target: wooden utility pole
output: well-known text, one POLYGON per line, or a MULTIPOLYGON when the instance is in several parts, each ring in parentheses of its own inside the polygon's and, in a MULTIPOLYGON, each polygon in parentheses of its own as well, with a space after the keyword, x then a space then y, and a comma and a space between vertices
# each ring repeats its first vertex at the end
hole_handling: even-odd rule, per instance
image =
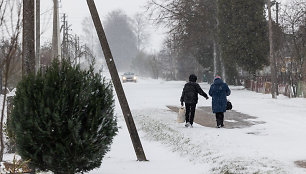
POLYGON ((58 0, 53 0, 54 2, 53 19, 53 29, 52 46, 52 56, 53 58, 57 58, 61 56, 61 49, 59 39, 60 35, 59 37, 59 19, 58 4, 58 0))
MULTIPOLYGON (((2 94, 2 66, 0 66, 0 94, 2 94)), ((1 61, 0 63, 2 63, 1 61)))
POLYGON ((68 24, 68 18, 66 14, 64 12, 62 19, 63 17, 63 23, 61 27, 61 31, 63 32, 62 43, 63 47, 62 45, 62 58, 64 58, 70 61, 69 50, 69 31, 71 26, 69 25, 68 24))
POLYGON ((111 51, 109 47, 101 21, 95 4, 93 0, 87 0, 87 3, 94 23, 100 42, 106 61, 108 68, 110 72, 113 83, 118 97, 119 101, 127 126, 132 142, 135 152, 136 152, 137 160, 142 161, 147 161, 141 142, 134 122, 128 103, 121 83, 113 58, 111 51))
POLYGON ((273 44, 273 37, 272 26, 271 9, 271 0, 268 0, 268 8, 269 26, 269 35, 270 53, 270 60, 271 76, 272 90, 271 88, 272 98, 277 98, 277 94, 276 89, 277 89, 276 84, 277 84, 276 80, 276 63, 274 55, 273 44))
POLYGON ((40 68, 40 0, 36 0, 36 74, 39 70, 40 68))
POLYGON ((23 0, 23 50, 22 55, 23 55, 22 59, 23 67, 22 65, 23 74, 28 74, 35 73, 35 21, 35 1, 33 0, 23 0))
POLYGON ((68 31, 67 22, 68 24, 67 20, 67 16, 64 12, 63 17, 63 23, 61 28, 63 33, 63 37, 62 44, 63 45, 62 52, 62 58, 69 59, 70 62, 70 60, 68 56, 67 57, 68 53, 67 55, 68 50, 67 45, 68 47, 68 31))
POLYGON ((279 16, 278 18, 279 14, 279 2, 275 2, 276 4, 276 22, 278 25, 278 20, 279 16))
POLYGON ((79 63, 80 65, 81 52, 83 51, 81 51, 79 38, 76 34, 75 37, 75 58, 74 59, 77 64, 78 60, 76 59, 79 59, 79 63))
MULTIPOLYGON (((305 99, 306 97, 306 61, 304 61, 303 66, 303 70, 304 72, 302 76, 303 84, 303 95, 305 99)), ((306 33, 306 15, 305 13, 304 22, 304 27, 305 25, 304 30, 305 35, 306 33)), ((304 43, 306 42, 306 37, 303 37, 304 43)), ((305 54, 306 54, 306 50, 304 49, 305 54)))

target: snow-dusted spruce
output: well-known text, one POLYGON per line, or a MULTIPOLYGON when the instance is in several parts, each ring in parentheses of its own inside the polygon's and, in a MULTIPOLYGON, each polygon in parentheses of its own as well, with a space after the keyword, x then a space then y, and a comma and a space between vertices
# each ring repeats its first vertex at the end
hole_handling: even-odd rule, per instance
POLYGON ((87 71, 83 71, 77 66, 73 66, 67 61, 60 62, 55 60, 45 73, 40 73, 36 76, 30 75, 25 77, 18 85, 14 102, 14 108, 12 114, 11 128, 15 132, 17 145, 17 153, 25 160, 30 160, 30 165, 34 168, 43 171, 52 171, 56 173, 70 174, 89 171, 101 165, 102 159, 109 149, 113 139, 118 130, 117 125, 117 121, 114 115, 114 103, 112 85, 104 80, 99 74, 95 74, 92 68, 87 71))

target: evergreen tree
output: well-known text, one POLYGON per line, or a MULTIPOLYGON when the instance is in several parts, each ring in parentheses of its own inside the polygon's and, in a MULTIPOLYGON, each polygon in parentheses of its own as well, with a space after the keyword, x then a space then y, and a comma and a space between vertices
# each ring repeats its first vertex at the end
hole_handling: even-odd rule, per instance
MULTIPOLYGON (((268 50, 269 52, 268 40, 267 23, 265 19, 264 4, 264 0, 249 1, 241 0, 219 0, 218 3, 219 11, 218 15, 219 23, 219 41, 221 45, 222 56, 225 62, 225 66, 229 66, 226 68, 234 70, 237 65, 246 71, 254 75, 256 71, 262 69, 264 65, 268 65, 268 50)), ((231 78, 230 75, 227 79, 231 78)))
POLYGON ((56 173, 61 173, 70 174, 80 172, 86 172, 101 165, 102 159, 108 150, 117 131, 117 122, 114 116, 114 103, 112 85, 104 80, 99 74, 94 74, 92 67, 89 71, 81 70, 79 66, 73 66, 67 61, 60 62, 55 60, 45 73, 39 72, 37 76, 30 75, 25 77, 18 85, 14 102, 14 106, 10 127, 16 135, 17 151, 24 161, 30 159, 30 165, 35 168, 44 171, 50 170, 56 173))
POLYGON ((224 63, 225 67, 227 83, 231 84, 235 84, 235 77, 236 77, 238 73, 236 68, 237 66, 237 62, 232 60, 236 56, 234 51, 233 50, 234 46, 233 43, 235 38, 233 35, 232 30, 233 32, 235 26, 233 24, 232 26, 233 20, 233 12, 231 7, 232 5, 232 1, 234 0, 218 0, 218 18, 219 22, 218 29, 218 35, 220 47, 220 49, 224 63))

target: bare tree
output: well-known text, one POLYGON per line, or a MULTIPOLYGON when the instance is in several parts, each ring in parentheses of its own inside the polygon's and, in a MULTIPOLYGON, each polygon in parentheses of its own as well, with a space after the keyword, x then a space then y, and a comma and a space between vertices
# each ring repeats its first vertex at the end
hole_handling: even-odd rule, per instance
POLYGON ((135 26, 134 28, 136 36, 137 42, 137 50, 138 52, 142 50, 144 47, 146 43, 149 36, 149 35, 146 30, 147 26, 147 25, 144 15, 140 13, 137 13, 134 17, 135 26))
MULTIPOLYGON (((18 42, 21 28, 20 24, 21 20, 21 2, 17 1, 13 0, 15 1, 5 1, 9 4, 6 5, 9 7, 10 11, 5 13, 1 13, 1 15, 7 14, 7 13, 10 14, 11 18, 10 22, 5 21, 5 22, 1 23, 5 25, 0 25, 2 31, 6 30, 6 35, 10 38, 6 38, 3 36, 2 40, 7 39, 9 39, 8 43, 10 43, 8 45, 3 52, 3 62, 1 65, 0 69, 4 68, 5 69, 4 74, 5 81, 4 82, 5 89, 7 88, 9 73, 11 63, 12 59, 16 56, 16 54, 18 47, 18 42), (17 13, 17 20, 13 20, 13 15, 14 17, 17 13), (9 30, 8 25, 12 26, 9 30)), ((1 116, 0 129, 0 141, 1 145, 0 154, 0 161, 4 160, 3 159, 4 146, 3 137, 3 131, 4 113, 6 102, 6 93, 4 93, 4 97, 3 99, 1 116)), ((2 18, 4 17, 0 16, 0 18, 4 19, 2 18)))
POLYGON ((0 27, 1 27, 4 21, 4 19, 7 8, 6 8, 8 4, 8 2, 4 0, 0 0, 0 27))
POLYGON ((293 94, 296 98, 298 94, 298 83, 300 83, 304 77, 303 78, 303 73, 305 66, 305 62, 306 56, 305 52, 306 46, 305 40, 306 36, 305 26, 306 14, 306 4, 305 0, 293 0, 288 2, 288 4, 285 4, 281 11, 281 16, 282 26, 286 35, 287 45, 286 49, 289 51, 290 55, 289 68, 288 66, 289 74, 289 80, 291 85, 293 89, 293 94))
POLYGON ((91 18, 89 17, 85 17, 82 21, 82 26, 83 34, 81 35, 81 39, 87 46, 91 51, 94 56, 96 52, 100 52, 102 53, 98 53, 102 55, 104 54, 101 51, 101 49, 98 41, 96 32, 95 31, 94 25, 91 18))
POLYGON ((152 70, 152 74, 154 79, 158 79, 160 74, 160 67, 159 62, 156 57, 157 56, 153 55, 150 61, 151 68, 152 70))
POLYGON ((166 1, 158 0, 150 0, 147 5, 147 9, 152 20, 157 24, 162 24, 169 28, 168 35, 172 42, 170 50, 174 50, 177 54, 174 58, 178 64, 175 66, 177 71, 177 79, 183 79, 191 73, 195 73, 202 76, 204 73, 197 70, 202 69, 213 69, 213 52, 215 51, 218 56, 218 45, 213 46, 213 43, 217 43, 216 26, 216 1, 204 0, 164 0, 166 1), (196 68, 200 65, 201 68, 196 68))
POLYGON ((164 42, 164 46, 163 48, 158 55, 158 59, 162 62, 161 65, 161 71, 162 77, 166 79, 167 80, 176 80, 177 68, 177 60, 176 60, 178 56, 176 51, 175 50, 175 43, 173 40, 174 35, 173 37, 168 37, 164 42))

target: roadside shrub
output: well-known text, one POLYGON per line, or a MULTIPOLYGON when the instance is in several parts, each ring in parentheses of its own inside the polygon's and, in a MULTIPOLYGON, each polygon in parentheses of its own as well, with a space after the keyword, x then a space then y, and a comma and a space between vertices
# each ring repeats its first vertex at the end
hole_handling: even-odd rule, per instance
POLYGON ((118 130, 117 125, 117 121, 114 115, 114 103, 112 85, 98 74, 93 72, 93 68, 87 71, 81 70, 79 66, 73 66, 67 61, 60 62, 56 59, 49 68, 43 73, 39 72, 36 76, 32 75, 23 77, 22 81, 18 84, 14 101, 14 107, 10 124, 10 127, 16 136, 17 152, 24 160, 30 160, 29 165, 34 168, 44 171, 52 171, 55 173, 63 173, 67 174, 87 172, 101 165, 102 159, 109 149, 113 139, 118 130))

